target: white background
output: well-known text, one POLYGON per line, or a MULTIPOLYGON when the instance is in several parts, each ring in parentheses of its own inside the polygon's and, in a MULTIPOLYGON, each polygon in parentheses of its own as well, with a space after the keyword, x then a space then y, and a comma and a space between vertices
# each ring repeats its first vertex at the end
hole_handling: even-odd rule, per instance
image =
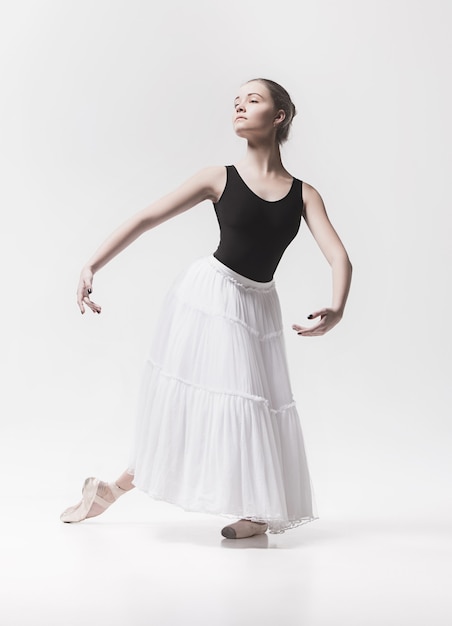
POLYGON ((320 517, 443 518, 451 514, 450 325, 450 197, 451 146, 450 33, 451 5, 447 1, 359 0, 183 2, 97 0, 17 2, 2 2, 0 13, 0 53, 2 372, 0 457, 3 495, 19 493, 66 497, 89 474, 112 480, 126 467, 139 380, 160 305, 171 280, 192 260, 215 250, 219 230, 211 203, 205 203, 146 234, 95 276, 93 299, 104 307, 101 316, 80 315, 74 299, 80 268, 106 236, 133 212, 140 210, 206 165, 235 163, 246 146, 231 130, 232 103, 240 84, 259 75, 285 85, 299 111, 282 155, 289 172, 317 188, 354 264, 353 284, 344 320, 323 338, 300 338, 291 331, 291 323, 303 323, 308 313, 330 303, 330 271, 305 224, 283 258, 275 276, 282 303, 294 393, 297 399, 320 517))

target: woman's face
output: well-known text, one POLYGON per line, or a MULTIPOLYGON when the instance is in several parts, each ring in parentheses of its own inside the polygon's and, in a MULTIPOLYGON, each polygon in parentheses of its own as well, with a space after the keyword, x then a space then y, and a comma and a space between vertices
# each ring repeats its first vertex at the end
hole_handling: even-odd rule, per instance
POLYGON ((275 120, 281 120, 280 113, 284 116, 283 112, 278 112, 275 108, 271 95, 267 87, 262 83, 258 81, 251 81, 241 86, 234 101, 233 127, 237 135, 248 139, 253 137, 258 138, 263 138, 272 135, 275 131, 275 120))

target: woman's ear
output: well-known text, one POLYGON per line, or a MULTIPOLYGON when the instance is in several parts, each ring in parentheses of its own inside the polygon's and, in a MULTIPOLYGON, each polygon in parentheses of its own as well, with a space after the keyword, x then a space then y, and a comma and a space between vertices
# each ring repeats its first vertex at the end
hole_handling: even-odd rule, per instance
POLYGON ((286 116, 284 110, 280 109, 277 113, 274 119, 273 125, 275 126, 273 127, 279 126, 284 120, 286 116))

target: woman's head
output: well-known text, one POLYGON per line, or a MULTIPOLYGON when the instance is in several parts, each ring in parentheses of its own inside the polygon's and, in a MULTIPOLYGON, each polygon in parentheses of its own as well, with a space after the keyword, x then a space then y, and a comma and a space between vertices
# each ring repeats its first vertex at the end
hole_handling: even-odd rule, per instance
MULTIPOLYGON (((241 95, 236 98, 235 103, 236 112, 242 106, 246 106, 248 102, 250 106, 254 103, 249 97, 256 96, 257 103, 261 104, 259 111, 263 120, 265 111, 263 109, 266 105, 271 115, 271 122, 276 131, 275 139, 279 145, 287 140, 289 132, 293 119, 296 114, 296 109, 286 89, 274 81, 263 78, 256 78, 246 82, 241 89, 241 95)), ((236 125, 236 132, 240 135, 245 133, 240 132, 240 124, 236 125)))

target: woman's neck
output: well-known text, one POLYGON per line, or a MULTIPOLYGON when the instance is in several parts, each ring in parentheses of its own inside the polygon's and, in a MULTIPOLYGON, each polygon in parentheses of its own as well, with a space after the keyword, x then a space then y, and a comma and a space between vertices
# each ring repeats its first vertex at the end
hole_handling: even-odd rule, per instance
POLYGON ((285 169, 282 163, 279 145, 276 143, 269 145, 263 145, 253 146, 248 143, 246 153, 243 159, 238 163, 243 170, 252 171, 260 175, 275 174, 285 171, 285 169))

